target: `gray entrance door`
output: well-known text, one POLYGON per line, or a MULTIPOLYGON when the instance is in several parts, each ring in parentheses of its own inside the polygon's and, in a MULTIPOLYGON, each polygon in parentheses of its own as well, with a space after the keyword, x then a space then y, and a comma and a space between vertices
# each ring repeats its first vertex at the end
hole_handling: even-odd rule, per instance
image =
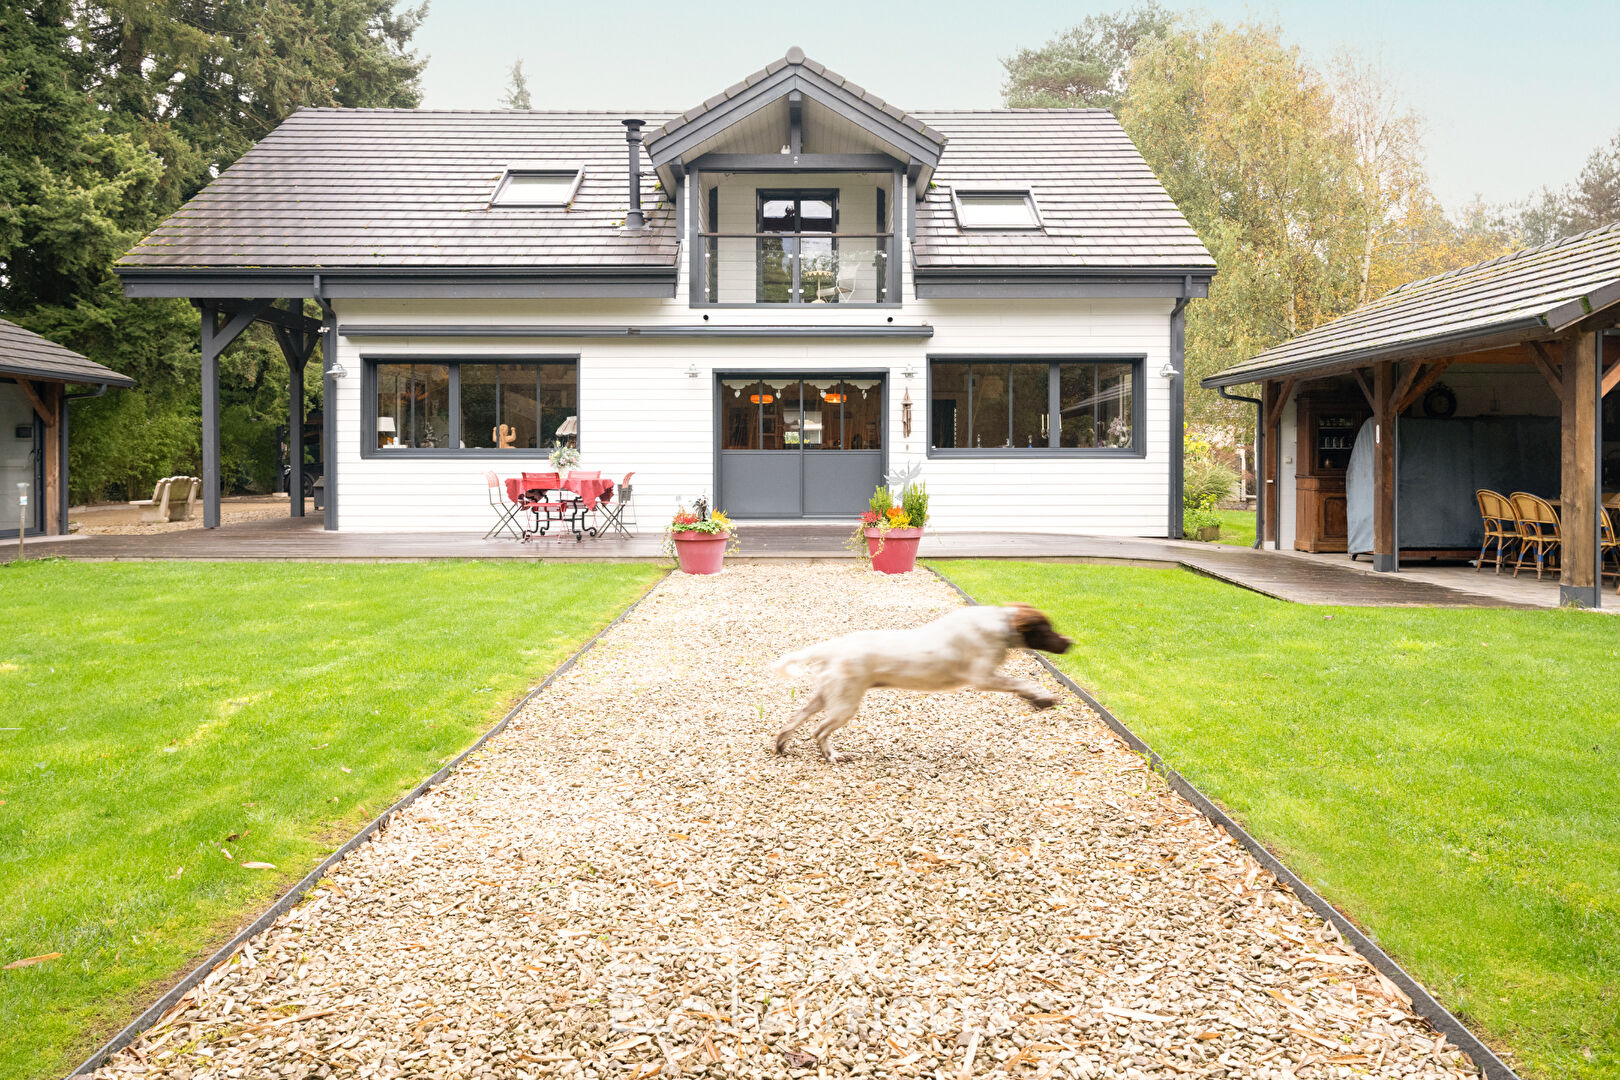
POLYGON ((885 471, 886 384, 881 373, 727 375, 718 379, 717 507, 738 518, 851 517, 863 510, 885 471))

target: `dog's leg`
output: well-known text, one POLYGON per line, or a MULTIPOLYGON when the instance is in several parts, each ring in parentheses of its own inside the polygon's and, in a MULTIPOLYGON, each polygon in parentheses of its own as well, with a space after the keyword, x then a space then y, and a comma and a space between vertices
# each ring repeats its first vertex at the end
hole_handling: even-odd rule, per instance
POLYGON ((776 754, 782 755, 795 732, 824 707, 824 697, 819 689, 811 692, 805 699, 793 716, 788 725, 781 729, 776 736, 774 746, 776 754))
POLYGON ((989 691, 1013 693, 1027 701, 1037 710, 1049 709, 1057 704, 1057 698, 1036 684, 1017 679, 999 672, 992 672, 986 675, 975 678, 971 684, 977 689, 989 691))
POLYGON ((841 760, 847 760, 848 754, 841 757, 830 746, 830 737, 850 722, 857 712, 864 696, 864 687, 852 690, 845 687, 840 687, 832 694, 827 706, 824 720, 814 733, 813 737, 819 750, 826 761, 834 764, 841 760))

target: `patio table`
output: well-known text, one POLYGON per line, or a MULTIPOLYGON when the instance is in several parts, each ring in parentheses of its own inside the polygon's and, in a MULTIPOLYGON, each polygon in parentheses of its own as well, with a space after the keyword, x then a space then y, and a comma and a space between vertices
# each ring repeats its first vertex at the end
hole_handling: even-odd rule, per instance
MULTIPOLYGON (((613 481, 606 478, 571 475, 560 480, 558 487, 525 488, 526 479, 540 474, 525 474, 520 477, 505 479, 509 499, 515 502, 528 501, 538 520, 541 513, 546 513, 549 527, 550 514, 556 514, 556 520, 566 523, 578 542, 588 533, 595 537, 598 533, 594 526, 587 528, 584 524, 585 515, 594 511, 599 503, 613 488, 613 481), (564 492, 571 494, 573 498, 562 497, 564 492)), ((524 539, 547 532, 545 527, 525 531, 524 539)))

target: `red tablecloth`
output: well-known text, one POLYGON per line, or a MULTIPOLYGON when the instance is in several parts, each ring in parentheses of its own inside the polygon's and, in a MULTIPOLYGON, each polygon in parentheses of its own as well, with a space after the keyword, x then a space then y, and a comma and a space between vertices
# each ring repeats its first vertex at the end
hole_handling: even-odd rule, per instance
POLYGON ((608 478, 578 478, 571 475, 562 481, 563 489, 573 492, 579 496, 586 510, 593 510, 604 494, 613 488, 613 482, 608 478))

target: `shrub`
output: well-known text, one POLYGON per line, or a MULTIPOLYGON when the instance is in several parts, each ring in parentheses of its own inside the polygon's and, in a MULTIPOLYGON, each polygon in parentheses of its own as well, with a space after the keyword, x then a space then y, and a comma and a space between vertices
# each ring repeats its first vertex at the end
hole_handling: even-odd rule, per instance
POLYGON ((1184 463, 1183 492, 1184 507, 1189 510, 1196 508, 1212 509, 1219 503, 1231 497, 1238 484, 1238 477, 1235 471, 1229 467, 1206 456, 1189 456, 1184 463))

